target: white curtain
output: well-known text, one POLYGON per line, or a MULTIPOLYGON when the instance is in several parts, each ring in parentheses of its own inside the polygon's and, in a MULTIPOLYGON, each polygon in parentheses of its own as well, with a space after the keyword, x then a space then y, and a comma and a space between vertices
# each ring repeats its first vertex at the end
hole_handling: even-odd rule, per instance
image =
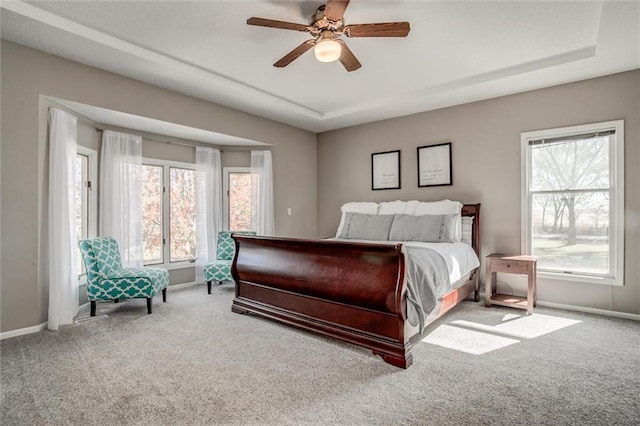
POLYGON ((49 109, 49 204, 48 213, 49 239, 48 243, 49 271, 49 295, 48 328, 56 331, 59 326, 71 324, 78 311, 77 252, 77 242, 75 222, 75 190, 77 123, 77 118, 61 110, 49 109))
POLYGON ((142 144, 141 137, 112 131, 104 130, 102 140, 100 177, 100 236, 112 236, 118 243, 124 267, 140 267, 143 263, 143 245, 142 222, 142 183, 140 173, 142 158, 142 144))
POLYGON ((204 281, 203 268, 205 264, 212 262, 216 259, 216 248, 218 232, 222 229, 222 186, 221 182, 222 174, 220 155, 220 150, 202 147, 196 147, 196 257, 196 282, 204 281))
POLYGON ((271 151, 259 150, 257 151, 251 151, 252 196, 252 229, 260 235, 268 236, 275 235, 274 207, 273 198, 273 181, 272 162, 271 151))

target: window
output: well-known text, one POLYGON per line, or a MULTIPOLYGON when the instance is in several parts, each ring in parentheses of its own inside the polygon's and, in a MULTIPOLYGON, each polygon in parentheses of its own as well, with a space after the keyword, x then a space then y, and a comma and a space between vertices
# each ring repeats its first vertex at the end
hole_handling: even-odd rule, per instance
POLYGON ((170 258, 172 262, 186 261, 195 257, 196 247, 196 223, 195 214, 196 210, 195 197, 195 171, 193 170, 173 167, 169 167, 170 181, 170 195, 169 199, 170 213, 170 224, 169 228, 170 244, 170 258))
POLYGON ((166 267, 183 264, 195 258, 196 233, 195 208, 195 168, 193 164, 171 162, 145 159, 142 168, 143 192, 143 223, 144 265, 162 265, 166 267))
POLYGON ((224 229, 235 231, 242 231, 251 230, 252 214, 252 204, 251 200, 252 190, 252 176, 250 167, 224 168, 224 192, 227 196, 223 199, 223 207, 224 211, 223 224, 224 229))
MULTIPOLYGON (((75 206, 75 219, 77 241, 97 236, 97 195, 94 189, 97 181, 97 153, 93 150, 79 145, 77 146, 75 184, 74 192, 75 206)), ((86 282, 83 278, 85 271, 84 263, 79 248, 77 250, 77 271, 80 285, 86 282)))
POLYGON ((623 120, 603 123, 523 133, 521 137, 522 149, 523 190, 522 195, 523 252, 537 256, 539 276, 545 277, 615 285, 623 285, 624 187, 623 137, 624 133, 623 120))
POLYGON ((142 166, 142 191, 143 195, 142 200, 143 224, 143 258, 144 264, 164 264, 163 211, 163 193, 164 191, 163 166, 151 165, 146 164, 142 166))

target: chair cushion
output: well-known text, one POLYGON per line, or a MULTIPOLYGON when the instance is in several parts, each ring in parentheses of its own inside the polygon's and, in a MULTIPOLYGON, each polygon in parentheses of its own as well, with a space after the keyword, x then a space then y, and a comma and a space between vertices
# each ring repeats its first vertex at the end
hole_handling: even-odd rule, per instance
POLYGON ((161 290, 168 286, 168 273, 165 269, 157 268, 127 268, 115 271, 108 275, 100 282, 99 291, 93 295, 97 300, 108 299, 116 299, 141 298, 154 297, 161 290))
POLYGON ((212 263, 205 265, 204 270, 204 277, 206 282, 213 281, 234 281, 230 270, 231 264, 231 260, 219 260, 212 263))

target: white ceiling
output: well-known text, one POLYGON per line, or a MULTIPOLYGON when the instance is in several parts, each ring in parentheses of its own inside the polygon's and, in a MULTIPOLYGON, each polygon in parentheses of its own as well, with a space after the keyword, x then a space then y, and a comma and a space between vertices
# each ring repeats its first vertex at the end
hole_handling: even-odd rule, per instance
POLYGON ((310 50, 286 68, 276 68, 271 65, 310 36, 306 33, 245 25, 247 18, 254 16, 306 24, 321 1, 227 1, 103 1, 2 1, 2 38, 132 78, 316 132, 320 132, 398 116, 640 68, 640 1, 499 1, 374 1, 352 0, 345 14, 346 23, 409 21, 412 28, 408 38, 343 38, 364 66, 348 74, 339 63, 319 63, 310 50))

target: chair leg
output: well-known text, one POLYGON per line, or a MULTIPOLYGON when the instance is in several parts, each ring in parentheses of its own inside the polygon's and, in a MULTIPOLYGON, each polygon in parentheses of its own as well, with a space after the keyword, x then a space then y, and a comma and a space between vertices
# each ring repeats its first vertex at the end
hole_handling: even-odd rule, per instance
POLYGON ((207 286, 208 294, 211 294, 211 285, 212 285, 211 281, 207 281, 207 286))
POLYGON ((90 316, 96 316, 96 301, 90 301, 90 316))
POLYGON ((167 298, 167 288, 165 288, 162 290, 162 294, 163 302, 165 302, 166 304, 167 298))
POLYGON ((148 314, 151 314, 152 312, 152 299, 153 298, 149 297, 145 299, 147 300, 147 306, 148 314))

